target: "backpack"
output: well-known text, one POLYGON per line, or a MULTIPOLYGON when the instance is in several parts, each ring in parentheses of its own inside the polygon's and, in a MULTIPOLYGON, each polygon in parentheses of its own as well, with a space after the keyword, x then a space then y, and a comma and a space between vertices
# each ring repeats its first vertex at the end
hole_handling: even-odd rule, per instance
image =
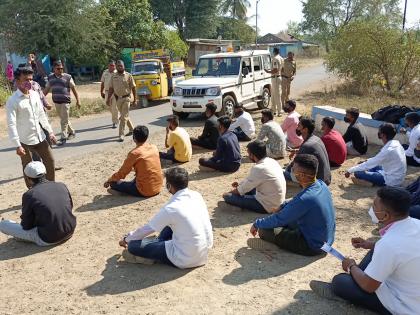
POLYGON ((391 123, 395 124, 399 124, 401 118, 404 118, 406 114, 410 112, 414 112, 418 110, 414 106, 396 105, 389 105, 378 110, 372 114, 371 113, 371 117, 375 120, 377 120, 391 123))

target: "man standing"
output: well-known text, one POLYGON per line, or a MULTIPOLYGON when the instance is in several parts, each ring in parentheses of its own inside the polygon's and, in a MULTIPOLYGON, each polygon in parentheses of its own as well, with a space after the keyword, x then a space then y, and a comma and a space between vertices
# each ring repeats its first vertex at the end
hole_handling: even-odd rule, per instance
POLYGON ((166 183, 166 188, 172 196, 169 200, 147 224, 125 235, 119 243, 119 245, 128 249, 123 251, 123 256, 127 262, 138 263, 154 263, 155 261, 183 269, 201 266, 207 264, 208 253, 213 244, 213 235, 207 207, 201 194, 188 188, 188 173, 185 169, 178 167, 169 168, 165 173, 166 183), (147 236, 155 232, 160 232, 158 238, 147 238, 147 236))
POLYGON ((368 140, 364 128, 361 124, 357 122, 359 115, 359 109, 354 107, 353 107, 346 110, 346 115, 343 120, 350 125, 349 126, 343 137, 347 147, 347 154, 357 156, 366 154, 368 147, 368 140))
MULTIPOLYGON (((35 153, 42 159, 46 166, 46 176, 49 181, 55 181, 55 171, 54 160, 51 149, 46 139, 43 129, 47 130, 50 139, 53 144, 57 142, 47 118, 40 98, 38 93, 32 90, 32 80, 33 70, 29 67, 21 67, 16 70, 15 75, 17 89, 7 101, 6 106, 9 135, 10 139, 17 149, 16 152, 21 158, 23 169, 32 159, 32 154, 35 153)), ((25 181, 28 188, 30 187, 28 178, 25 175, 25 181)))
POLYGON ((45 165, 40 162, 37 161, 28 163, 24 170, 25 175, 28 179, 30 190, 24 193, 22 200, 22 212, 20 224, 9 220, 4 220, 0 221, 0 231, 5 234, 27 241, 35 243, 40 246, 47 246, 56 244, 64 241, 68 239, 72 236, 76 226, 76 219, 72 212, 73 204, 71 196, 66 186, 62 183, 48 181, 45 177, 46 171, 45 165))
MULTIPOLYGON (((101 85, 100 89, 101 97, 103 98, 107 101, 108 99, 109 89, 111 78, 114 73, 116 73, 115 65, 115 61, 111 60, 108 65, 108 69, 104 70, 103 73, 101 77, 101 85)), ((112 116, 112 128, 115 129, 117 124, 118 124, 118 110, 116 104, 116 100, 114 96, 111 96, 111 100, 109 106, 110 111, 112 116)))
POLYGON ((207 118, 205 122, 204 128, 201 135, 197 138, 191 138, 191 142, 193 146, 200 147, 212 150, 215 150, 217 147, 217 142, 219 137, 218 124, 217 118, 215 114, 217 109, 217 107, 214 103, 210 103, 206 105, 206 109, 205 114, 207 118))
POLYGON ((283 62, 283 58, 279 54, 279 49, 274 47, 273 52, 272 65, 271 70, 265 69, 265 72, 272 74, 271 83, 271 98, 272 104, 271 108, 274 114, 277 113, 278 116, 281 116, 282 108, 281 109, 280 90, 280 80, 281 70, 283 62))
POLYGON ((77 108, 81 107, 78 93, 71 75, 64 73, 64 68, 61 60, 54 63, 53 69, 54 73, 48 76, 48 82, 44 91, 45 97, 51 90, 52 94, 52 98, 56 108, 56 110, 60 118, 61 128, 62 133, 60 141, 60 145, 64 145, 66 141, 72 139, 76 136, 75 131, 72 127, 69 118, 71 102, 71 97, 70 90, 72 91, 76 99, 76 104, 77 108))
POLYGON ((184 163, 190 161, 192 154, 192 147, 190 138, 188 132, 183 128, 179 127, 179 119, 177 115, 172 115, 167 118, 168 125, 166 128, 166 132, 165 145, 168 150, 167 152, 160 152, 159 155, 161 159, 171 160, 175 163, 184 163))
POLYGON ((268 109, 264 109, 262 112, 262 116, 261 120, 262 126, 257 138, 259 140, 263 140, 267 137, 266 146, 267 156, 274 159, 281 159, 285 157, 286 153, 286 139, 282 129, 278 123, 274 119, 272 111, 268 109))
POLYGON ((111 106, 112 99, 111 101, 112 96, 114 96, 116 100, 116 105, 119 112, 120 117, 119 132, 119 141, 123 143, 124 139, 125 125, 127 124, 129 131, 125 136, 131 136, 134 128, 132 123, 129 117, 130 101, 130 96, 132 92, 133 96, 133 104, 137 103, 136 102, 136 88, 134 80, 131 74, 125 71, 125 66, 123 60, 118 60, 116 65, 117 71, 116 73, 112 74, 109 85, 108 96, 107 101, 107 105, 111 106))
POLYGON ((281 69, 281 85, 282 89, 281 96, 281 100, 282 106, 285 106, 286 101, 290 100, 289 99, 291 82, 293 81, 294 77, 296 74, 296 63, 294 60, 294 53, 292 52, 288 52, 288 57, 284 60, 283 65, 281 69))

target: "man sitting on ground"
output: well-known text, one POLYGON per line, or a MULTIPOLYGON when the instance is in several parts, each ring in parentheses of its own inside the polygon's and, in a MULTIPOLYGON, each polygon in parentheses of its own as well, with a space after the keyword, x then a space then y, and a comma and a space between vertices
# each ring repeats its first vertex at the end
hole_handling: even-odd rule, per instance
POLYGON ((296 102, 293 100, 287 100, 283 108, 287 115, 281 126, 282 130, 286 135, 287 146, 293 149, 296 149, 300 147, 304 140, 303 140, 302 136, 297 136, 296 131, 301 115, 295 111, 296 107, 296 102))
POLYGON ((298 154, 295 158, 292 170, 296 178, 303 190, 294 197, 291 201, 283 203, 276 213, 264 218, 256 220, 252 226, 250 232, 254 237, 258 233, 260 238, 264 240, 275 244, 281 248, 301 255, 312 256, 323 254, 321 247, 326 243, 330 245, 333 243, 335 231, 335 212, 330 191, 323 181, 316 179, 318 165, 318 161, 315 156, 307 154, 298 154))
POLYGON ((218 119, 220 137, 219 137, 216 151, 213 153, 213 157, 209 159, 205 158, 200 158, 199 161, 200 166, 200 170, 204 171, 211 170, 216 170, 229 173, 232 172, 236 172, 239 168, 241 164, 241 158, 240 147, 237 136, 233 132, 229 131, 229 127, 231 124, 231 119, 227 116, 223 116, 218 119))
POLYGON ((234 104, 234 112, 236 119, 231 125, 229 129, 231 131, 236 135, 239 141, 248 141, 252 140, 255 136, 255 125, 251 115, 245 111, 242 104, 234 104))
POLYGON ((416 157, 415 151, 420 139, 420 116, 417 112, 412 112, 405 115, 405 121, 409 128, 411 128, 411 132, 408 134, 409 138, 409 145, 403 145, 405 152, 407 164, 411 166, 420 166, 420 157, 416 157))
POLYGON ((235 182, 232 184, 233 190, 222 195, 226 203, 260 213, 271 213, 277 210, 284 201, 286 192, 286 184, 282 169, 278 162, 267 156, 266 147, 263 141, 257 140, 249 143, 247 146, 248 153, 250 160, 256 163, 252 168, 248 177, 240 183, 235 182))
POLYGON ((411 217, 415 218, 420 220, 420 176, 419 176, 416 181, 413 182, 406 187, 406 190, 410 193, 411 197, 411 205, 409 211, 411 217))
POLYGON ((219 136, 218 123, 217 118, 215 114, 217 109, 217 107, 214 103, 210 103, 206 105, 206 109, 205 114, 207 118, 205 122, 204 128, 201 135, 197 138, 191 138, 191 142, 193 146, 200 147, 207 149, 214 150, 217 148, 217 143, 219 136))
POLYGON ((370 250, 358 266, 352 258, 345 258, 342 262, 342 268, 346 272, 335 276, 331 283, 316 281, 311 281, 310 286, 314 292, 323 297, 335 300, 341 298, 354 304, 380 314, 418 314, 420 307, 420 274, 418 270, 420 263, 420 221, 409 217, 410 196, 404 189, 393 187, 384 187, 378 190, 371 212, 371 215, 375 222, 380 221, 384 227, 380 230, 381 238, 378 242, 364 240, 360 237, 352 238, 352 247, 370 250))
POLYGON ((171 160, 175 163, 184 163, 190 161, 192 154, 192 148, 191 143, 188 132, 183 128, 179 127, 179 119, 177 115, 172 115, 167 118, 168 126, 166 127, 166 131, 165 146, 169 149, 166 153, 162 152, 159 153, 161 159, 171 160))
POLYGON ((185 169, 178 167, 169 168, 165 173, 166 183, 166 187, 169 193, 173 195, 170 199, 149 222, 149 223, 129 233, 120 241, 120 245, 129 249, 123 252, 123 257, 129 262, 148 263, 156 261, 180 268, 192 268, 206 264, 209 250, 213 244, 213 239, 212 228, 206 204, 200 193, 188 189, 188 173, 185 169), (150 239, 145 237, 155 232, 160 232, 159 237, 150 239))
POLYGON ((379 186, 399 186, 403 183, 407 169, 405 153, 403 148, 398 140, 393 140, 396 134, 395 126, 389 123, 384 123, 379 127, 378 138, 381 139, 384 145, 377 155, 360 164, 350 168, 345 174, 348 179, 353 172, 352 182, 356 184, 369 187, 374 185, 379 186))
POLYGON ((136 145, 136 147, 128 153, 127 157, 124 162, 119 171, 115 173, 105 182, 104 187, 107 188, 110 186, 109 192, 113 193, 115 191, 138 197, 150 197, 159 194, 162 188, 163 180, 161 165, 159 157, 159 152, 156 146, 152 144, 146 143, 149 133, 147 126, 136 126, 133 130, 133 140, 136 145), (135 178, 131 181, 121 181, 134 169, 135 173, 135 178))
POLYGON ((342 165, 346 159, 347 153, 347 148, 343 138, 341 134, 337 131, 333 129, 336 120, 332 117, 324 117, 321 124, 321 129, 323 132, 321 139, 325 145, 327 153, 328 153, 329 161, 331 167, 338 167, 342 165))
POLYGON ((32 242, 40 246, 48 246, 57 244, 68 239, 73 235, 76 225, 76 218, 72 213, 73 204, 71 196, 66 186, 62 183, 50 181, 46 180, 46 168, 41 162, 35 161, 27 164, 24 170, 25 175, 27 176, 30 187, 28 191, 23 194, 22 201, 22 211, 20 224, 10 220, 4 220, 0 221, 0 232, 28 242, 32 242))
POLYGON ((346 110, 346 116, 344 117, 344 121, 350 124, 346 132, 343 136, 345 142, 347 147, 347 154, 357 156, 366 154, 368 147, 368 140, 364 128, 361 124, 357 122, 359 115, 359 109, 354 107, 353 107, 346 110))
POLYGON ((261 117, 262 126, 259 134, 257 138, 259 140, 264 140, 267 138, 266 144, 267 150, 267 156, 274 159, 279 159, 283 158, 286 154, 286 141, 285 136, 280 126, 274 119, 272 111, 268 109, 262 110, 262 119, 261 117))
MULTIPOLYGON (((317 178, 323 180, 328 186, 331 181, 331 176, 330 167, 329 163, 328 156, 325 146, 319 137, 313 134, 315 127, 315 122, 311 118, 305 117, 301 117, 296 131, 298 135, 303 137, 304 142, 301 146, 297 152, 297 154, 310 154, 315 156, 318 161, 318 165, 317 178)), ((290 181, 297 182, 292 176, 293 175, 291 171, 293 164, 293 162, 288 165, 288 166, 284 172, 285 179, 290 181)))

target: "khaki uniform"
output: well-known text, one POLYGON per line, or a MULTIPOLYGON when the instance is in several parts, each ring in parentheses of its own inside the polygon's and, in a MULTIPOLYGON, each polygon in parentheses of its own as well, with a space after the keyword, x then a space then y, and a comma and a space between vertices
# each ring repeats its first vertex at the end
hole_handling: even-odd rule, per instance
MULTIPOLYGON (((107 68, 103 73, 101 77, 101 81, 104 85, 105 99, 106 101, 108 98, 108 94, 110 82, 112 75, 112 74, 117 73, 115 69, 114 72, 110 72, 107 68)), ((114 124, 118 124, 118 110, 116 104, 116 100, 114 96, 112 96, 111 99, 111 103, 109 107, 112 117, 112 123, 114 124)))
POLYGON ((114 93, 116 100, 116 105, 118 110, 120 114, 119 135, 120 137, 124 135, 125 124, 127 123, 130 132, 132 132, 134 128, 132 123, 129 117, 130 97, 131 91, 135 84, 134 80, 131 74, 125 71, 124 74, 120 74, 117 72, 112 75, 110 81, 109 88, 113 88, 114 93))
POLYGON ((294 61, 290 61, 290 60, 286 58, 283 63, 283 67, 281 69, 281 75, 282 79, 281 84, 282 87, 281 102, 284 107, 285 103, 289 100, 291 81, 294 79, 293 78, 296 73, 296 62, 294 61))
POLYGON ((272 57, 272 67, 271 65, 272 70, 278 68, 279 72, 275 74, 272 74, 271 83, 271 108, 273 112, 281 113, 282 109, 281 107, 280 90, 280 86, 281 82, 280 77, 280 72, 282 67, 283 59, 279 55, 272 57))

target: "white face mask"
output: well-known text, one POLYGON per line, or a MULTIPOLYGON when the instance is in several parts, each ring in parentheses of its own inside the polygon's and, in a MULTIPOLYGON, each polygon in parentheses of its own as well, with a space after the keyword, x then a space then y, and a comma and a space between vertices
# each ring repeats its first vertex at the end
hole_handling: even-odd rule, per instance
POLYGON ((374 211, 372 206, 371 206, 368 212, 369 216, 370 214, 371 219, 374 224, 378 224, 379 222, 379 220, 376 215, 374 211))

